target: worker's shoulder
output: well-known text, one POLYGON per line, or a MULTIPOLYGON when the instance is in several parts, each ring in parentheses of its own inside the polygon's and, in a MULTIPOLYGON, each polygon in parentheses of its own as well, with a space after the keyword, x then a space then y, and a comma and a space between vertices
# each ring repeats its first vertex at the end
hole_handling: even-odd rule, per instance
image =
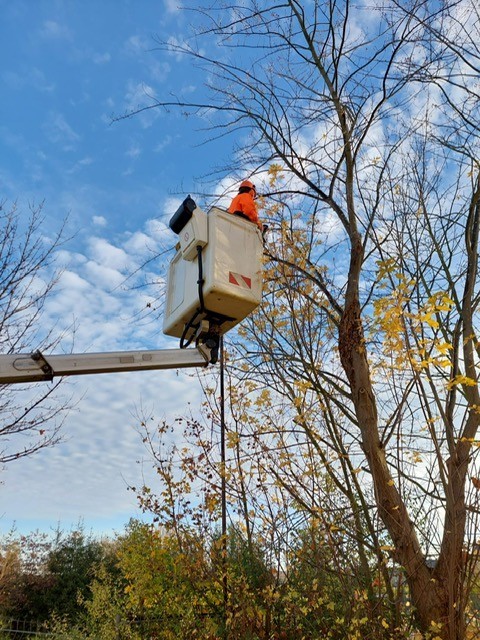
POLYGON ((250 206, 255 205, 255 202, 253 196, 249 193, 242 193, 237 196, 237 202, 241 202, 243 204, 250 206))
POLYGON ((241 202, 239 199, 241 194, 237 194, 232 200, 232 201, 228 209, 229 212, 233 212, 238 209, 239 205, 240 207, 241 202))

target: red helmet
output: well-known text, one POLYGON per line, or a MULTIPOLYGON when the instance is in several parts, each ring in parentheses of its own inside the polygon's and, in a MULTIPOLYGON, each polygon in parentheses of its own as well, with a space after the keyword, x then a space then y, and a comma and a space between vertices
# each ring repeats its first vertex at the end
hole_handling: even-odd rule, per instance
POLYGON ((256 191, 254 184, 250 181, 248 180, 244 180, 240 185, 239 189, 246 188, 251 189, 254 191, 256 191))

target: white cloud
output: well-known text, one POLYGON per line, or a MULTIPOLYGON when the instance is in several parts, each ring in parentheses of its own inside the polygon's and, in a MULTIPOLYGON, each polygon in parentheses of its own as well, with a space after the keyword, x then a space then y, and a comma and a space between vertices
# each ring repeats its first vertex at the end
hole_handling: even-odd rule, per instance
POLYGON ((8 70, 2 74, 2 79, 6 86, 15 90, 19 90, 26 86, 31 87, 39 91, 47 93, 54 91, 57 85, 46 77, 43 71, 35 67, 31 68, 25 69, 20 73, 8 70))
POLYGON ((172 144, 173 140, 172 136, 168 133, 163 139, 163 140, 158 143, 154 149, 154 152, 160 152, 164 150, 167 147, 172 144))
POLYGON ((77 252, 71 251, 65 249, 61 249, 56 252, 55 257, 55 266, 60 269, 70 268, 73 265, 80 265, 86 262, 87 258, 82 254, 77 252))
POLYGON ((137 257, 142 256, 152 251, 158 244, 152 237, 141 231, 137 231, 130 235, 124 245, 125 250, 130 254, 132 254, 137 257))
POLYGON ((111 61, 111 55, 108 51, 103 53, 97 53, 93 55, 93 62, 98 65, 103 64, 105 64, 111 61))
MULTIPOLYGON (((197 90, 197 86, 192 84, 187 84, 189 85, 183 85, 181 88, 181 95, 186 95, 195 93, 197 90)), ((205 114, 205 111, 210 111, 211 113, 211 110, 203 110, 205 114)))
POLYGON ((93 216, 92 221, 95 226, 104 227, 107 225, 107 221, 105 217, 103 216, 93 216))
POLYGON ((171 70, 171 65, 165 61, 158 60, 151 51, 154 44, 151 37, 147 37, 142 35, 132 35, 125 43, 125 48, 128 54, 135 56, 142 65, 149 78, 157 83, 163 83, 169 75, 171 70))
POLYGON ((151 48, 151 41, 144 36, 136 35, 131 35, 127 40, 125 44, 126 49, 130 52, 136 54, 143 53, 149 48, 151 48))
MULTIPOLYGON (((81 294, 89 289, 90 286, 87 280, 86 280, 77 273, 67 269, 62 273, 59 284, 59 289, 65 291, 75 291, 76 294, 81 294)), ((51 301, 55 299, 56 295, 51 298, 51 301)))
POLYGON ((170 196, 164 200, 163 208, 164 216, 168 219, 174 214, 183 202, 184 198, 181 198, 170 196))
POLYGON ((131 260, 127 254, 123 249, 113 245, 103 238, 94 237, 89 240, 89 255, 97 262, 116 270, 122 270, 128 267, 131 260))
POLYGON ((42 36, 46 38, 57 39, 65 39, 70 40, 72 36, 70 30, 67 26, 60 23, 54 20, 47 20, 43 22, 40 32, 42 36))
POLYGON ((164 0, 164 3, 166 11, 171 14, 176 13, 182 8, 182 4, 181 4, 180 0, 164 0))
MULTIPOLYGON (((216 197, 214 204, 219 207, 228 208, 233 197, 237 194, 239 185, 241 181, 230 175, 228 175, 216 183, 214 192, 216 197)), ((247 170, 246 175, 249 174, 247 170)))
POLYGON ((342 238, 344 234, 344 229, 338 217, 335 213, 329 211, 323 216, 318 218, 317 224, 318 230, 322 235, 324 237, 327 244, 333 244, 342 238))
MULTIPOLYGON (((157 242, 161 242, 167 239, 167 238, 171 240, 171 232, 165 222, 157 219, 151 219, 146 222, 145 228, 147 233, 153 240, 157 242)), ((176 210, 176 209, 172 209, 169 214, 171 216, 176 210)), ((181 201, 178 201, 177 209, 179 205, 181 201)))
POLYGON ((88 261, 85 267, 85 272, 94 287, 98 287, 108 291, 112 291, 121 285, 125 281, 125 277, 121 272, 117 270, 94 261, 88 261))
POLYGON ((85 157, 74 163, 71 168, 66 171, 66 173, 70 174, 74 174, 81 170, 83 167, 91 165, 94 161, 93 158, 89 157, 85 157))
POLYGON ((171 35, 173 36, 169 37, 167 42, 169 46, 169 51, 170 55, 174 56, 176 61, 179 62, 184 58, 186 54, 183 50, 188 48, 184 38, 171 35))
POLYGON ((118 350, 128 337, 135 334, 137 342, 134 348, 140 348, 145 339, 148 344, 153 335, 158 342, 158 331, 147 324, 132 325, 132 317, 138 317, 152 298, 158 295, 158 285, 155 293, 143 289, 144 281, 161 283, 162 279, 162 267, 156 262, 148 262, 158 253, 163 253, 168 242, 171 246, 175 239, 164 223, 154 220, 148 220, 143 230, 139 229, 132 233, 122 235, 114 241, 95 235, 86 240, 83 253, 62 250, 58 255, 58 264, 66 268, 60 279, 58 290, 49 298, 46 308, 46 325, 56 324, 66 331, 66 342, 75 342, 75 350, 118 350), (143 263, 149 263, 142 269, 143 263))
POLYGON ((133 159, 138 158, 141 154, 141 149, 138 144, 134 143, 132 143, 129 148, 125 153, 125 155, 133 159))
POLYGON ((138 114, 137 118, 143 128, 147 128, 151 126, 156 118, 160 115, 159 109, 154 108, 148 109, 157 103, 156 93, 153 87, 144 83, 130 81, 127 85, 125 100, 125 108, 127 112, 135 112, 147 108, 146 110, 138 114))
POLYGON ((73 144, 80 140, 80 135, 74 131, 74 130, 67 122, 63 114, 56 112, 52 112, 43 126, 43 128, 51 142, 62 144, 66 148, 72 148, 73 144))
POLYGON ((67 385, 74 391, 78 404, 68 417, 64 428, 65 442, 32 458, 23 460, 18 465, 12 464, 4 473, 4 483, 0 488, 2 512, 10 523, 14 517, 19 528, 28 531, 37 527, 39 517, 44 519, 46 528, 60 522, 65 526, 75 524, 81 516, 88 531, 90 520, 104 519, 111 526, 112 519, 119 519, 119 527, 128 522, 129 518, 139 514, 134 493, 127 491, 127 485, 137 485, 144 480, 155 487, 156 479, 148 461, 142 466, 134 463, 146 457, 144 447, 135 429, 137 408, 141 404, 154 408, 156 418, 173 420, 183 408, 188 411, 188 401, 197 406, 201 400, 201 387, 192 374, 164 371, 88 376, 77 378, 67 385))
POLYGON ((151 78, 157 82, 164 82, 169 75, 171 70, 171 66, 169 63, 156 61, 151 62, 149 61, 148 70, 151 78))

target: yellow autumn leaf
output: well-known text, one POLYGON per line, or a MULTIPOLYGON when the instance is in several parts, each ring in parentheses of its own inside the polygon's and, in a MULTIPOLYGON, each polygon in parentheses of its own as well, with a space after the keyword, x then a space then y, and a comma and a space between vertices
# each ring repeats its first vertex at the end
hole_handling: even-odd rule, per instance
POLYGON ((228 431, 226 435, 226 439, 227 447, 230 448, 234 448, 238 445, 240 441, 240 437, 238 433, 232 431, 228 431))
POLYGON ((449 368, 451 365, 451 361, 447 359, 435 359, 433 362, 436 366, 444 368, 449 368))
POLYGON ((439 622, 432 620, 430 624, 430 630, 433 631, 440 631, 442 627, 443 626, 441 622, 439 622))
POLYGON ((446 295, 442 295, 441 301, 436 303, 436 310, 441 311, 449 311, 452 307, 454 304, 453 300, 446 295))
POLYGON ((442 342, 435 345, 436 350, 437 350, 440 354, 445 355, 449 352, 448 351, 452 350, 453 348, 452 344, 446 342, 442 342))
POLYGON ((445 387, 449 390, 453 388, 453 387, 457 385, 472 386, 476 386, 476 380, 475 380, 464 375, 459 374, 449 381, 445 387))
POLYGON ((421 321, 426 322, 430 327, 434 328, 438 328, 440 326, 439 325, 438 321, 433 318, 433 312, 429 312, 420 317, 421 321))
POLYGON ((377 260, 378 271, 377 278, 379 280, 383 279, 387 275, 391 273, 397 266, 396 260, 393 258, 389 258, 385 260, 377 260))

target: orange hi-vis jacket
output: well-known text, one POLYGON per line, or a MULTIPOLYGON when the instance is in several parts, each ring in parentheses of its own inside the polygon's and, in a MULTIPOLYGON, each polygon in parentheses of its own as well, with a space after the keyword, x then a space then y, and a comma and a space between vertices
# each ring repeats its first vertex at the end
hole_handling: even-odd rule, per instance
POLYGON ((259 221, 257 209, 253 196, 251 192, 246 192, 244 193, 240 193, 234 197, 228 211, 233 214, 237 214, 246 218, 257 225, 262 230, 262 226, 259 221))

